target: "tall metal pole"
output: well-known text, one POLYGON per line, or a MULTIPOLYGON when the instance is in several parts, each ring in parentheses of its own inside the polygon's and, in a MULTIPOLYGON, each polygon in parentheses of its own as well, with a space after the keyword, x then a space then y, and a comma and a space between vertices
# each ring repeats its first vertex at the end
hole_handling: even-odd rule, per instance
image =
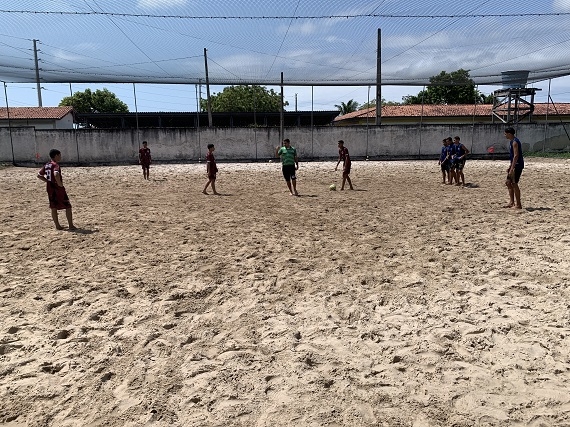
POLYGON ((4 86, 5 99, 6 103, 7 115, 8 124, 10 140, 12 156, 12 162, 14 166, 16 165, 15 160, 13 142, 11 125, 8 100, 6 84, 7 83, 3 82, 4 86))
POLYGON ((284 138, 284 91, 283 84, 284 80, 283 76, 283 72, 281 72, 281 91, 280 100, 281 104, 280 113, 280 141, 282 142, 284 138))
POLYGON ((254 134, 255 154, 255 158, 257 161, 258 157, 258 153, 257 136, 257 116, 256 118, 257 102, 255 86, 252 86, 253 97, 254 105, 253 111, 254 123, 254 134))
POLYGON ((314 158, 314 113, 313 115, 314 109, 314 86, 311 86, 311 119, 310 123, 311 129, 311 157, 314 158))
POLYGON ((545 147, 546 141, 548 134, 548 119, 550 102, 551 86, 551 79, 549 79, 548 92, 547 105, 545 121, 545 125, 544 138, 542 151, 544 152, 545 151, 545 147))
POLYGON ((422 91, 422 104, 421 109, 420 126, 419 143, 418 154, 418 158, 421 158, 421 154, 422 134, 423 117, 424 111, 424 101, 425 89, 426 91, 425 84, 422 91))
POLYGON ((208 49, 204 48, 205 71, 206 82, 207 98, 208 120, 208 126, 211 127, 213 126, 212 115, 211 106, 210 91, 209 78, 208 67, 207 54, 207 50, 208 49))
MULTIPOLYGON (((78 122, 76 125, 75 121, 76 117, 75 112, 75 110, 73 110, 73 124, 74 136, 76 144, 77 162, 80 165, 80 161, 79 146, 77 132, 78 126, 78 122)), ((70 91, 70 95, 71 99, 73 97, 72 84, 70 81, 69 86, 70 91)))
POLYGON ((139 149, 140 151, 140 142, 139 127, 138 110, 137 103, 136 90, 135 83, 133 83, 134 100, 135 108, 136 127, 137 131, 137 140, 139 149))
POLYGON ((379 126, 381 125, 382 95, 381 86, 381 29, 378 29, 377 52, 377 65, 376 88, 376 125, 379 126))
POLYGON ((197 134, 198 150, 198 162, 200 162, 201 158, 201 153, 200 142, 201 144, 200 135, 200 112, 201 90, 201 80, 199 80, 200 84, 200 92, 198 95, 198 85, 195 85, 196 90, 196 94, 197 112, 196 111, 197 119, 196 130, 197 134))
POLYGON ((35 62, 35 71, 37 88, 38 104, 39 107, 42 107, 42 100, 41 89, 39 73, 38 59, 37 50, 37 46, 36 42, 39 40, 33 39, 34 60, 35 62))
MULTIPOLYGON (((369 137, 369 115, 367 111, 366 118, 366 151, 365 153, 367 159, 368 157, 369 137)), ((370 110, 370 91, 371 87, 369 85, 368 87, 368 93, 367 97, 368 107, 370 110)), ((376 111, 379 107, 377 102, 376 104, 376 111)))

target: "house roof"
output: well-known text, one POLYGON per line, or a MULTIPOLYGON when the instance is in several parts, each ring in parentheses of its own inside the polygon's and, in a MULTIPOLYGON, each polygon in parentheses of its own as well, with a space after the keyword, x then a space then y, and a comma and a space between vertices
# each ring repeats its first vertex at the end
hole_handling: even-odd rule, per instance
MULTIPOLYGON (((66 107, 9 107, 9 118, 12 120, 21 120, 44 119, 61 119, 73 111, 73 107, 64 106, 66 107)), ((6 120, 8 116, 7 108, 0 108, 0 120, 2 119, 6 120)))
MULTIPOLYGON (((426 105, 384 105, 382 108, 382 117, 439 117, 478 116, 491 116, 493 107, 493 104, 445 105, 426 105)), ((533 115, 545 115, 548 109, 548 114, 555 115, 570 115, 570 103, 535 103, 533 115)), ((371 107, 336 117, 335 122, 352 119, 367 118, 376 118, 376 107, 371 107)))

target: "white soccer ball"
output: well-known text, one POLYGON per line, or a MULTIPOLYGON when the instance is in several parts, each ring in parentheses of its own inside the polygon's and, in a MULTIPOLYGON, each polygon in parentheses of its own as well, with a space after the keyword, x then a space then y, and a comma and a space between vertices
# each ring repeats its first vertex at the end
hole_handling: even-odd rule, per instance
POLYGON ((336 191, 336 186, 335 184, 331 184, 329 187, 329 190, 332 191, 336 191))

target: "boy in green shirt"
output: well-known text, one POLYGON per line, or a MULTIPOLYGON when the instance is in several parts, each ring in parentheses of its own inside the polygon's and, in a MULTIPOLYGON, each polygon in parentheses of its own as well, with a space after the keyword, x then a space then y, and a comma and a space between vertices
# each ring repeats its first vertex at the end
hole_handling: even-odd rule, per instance
POLYGON ((297 152, 295 148, 290 145, 290 139, 283 139, 283 146, 277 147, 276 152, 276 157, 281 157, 282 165, 282 170, 284 178, 286 182, 291 195, 299 196, 296 187, 296 170, 298 170, 298 161, 297 152))

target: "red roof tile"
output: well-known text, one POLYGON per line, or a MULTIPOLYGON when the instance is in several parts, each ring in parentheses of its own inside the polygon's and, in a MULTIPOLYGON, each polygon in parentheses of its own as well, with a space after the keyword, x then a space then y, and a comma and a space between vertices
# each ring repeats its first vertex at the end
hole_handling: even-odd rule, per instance
MULTIPOLYGON (((9 107, 9 118, 12 120, 21 120, 44 119, 61 119, 74 110, 73 107, 69 107, 9 107)), ((6 107, 2 108, 0 106, 0 119, 6 120, 8 117, 6 107)))
MULTIPOLYGON (((382 106, 382 117, 447 117, 470 116, 490 116, 493 108, 492 104, 462 105, 424 105, 382 106)), ((559 103, 555 104, 539 103, 535 103, 533 115, 545 115, 548 109, 548 114, 553 115, 557 114, 560 115, 566 114, 570 115, 570 103, 559 103)), ((376 107, 366 109, 361 110, 336 117, 334 121, 340 121, 350 119, 367 118, 376 118, 376 107)))

